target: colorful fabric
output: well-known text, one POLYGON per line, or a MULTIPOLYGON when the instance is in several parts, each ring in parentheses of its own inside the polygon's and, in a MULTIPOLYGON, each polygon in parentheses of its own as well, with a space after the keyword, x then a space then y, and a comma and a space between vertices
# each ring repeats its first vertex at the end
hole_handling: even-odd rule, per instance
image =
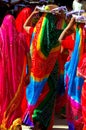
MULTIPOLYGON (((60 50, 60 45, 57 40, 61 32, 56 29, 56 19, 54 15, 50 14, 46 14, 42 16, 36 25, 36 26, 33 33, 32 40, 30 48, 32 63, 31 74, 30 79, 30 83, 27 87, 26 91, 26 95, 28 103, 28 108, 27 112, 30 118, 30 120, 33 120, 41 122, 45 127, 47 127, 51 128, 53 126, 49 127, 51 121, 51 117, 53 117, 53 111, 55 100, 57 83, 58 74, 57 76, 58 64, 57 60, 60 50)), ((24 121, 25 123, 25 120, 24 121)))
MULTIPOLYGON (((67 100, 66 99, 66 95, 64 85, 64 65, 67 60, 67 58, 69 54, 67 49, 69 48, 66 48, 65 50, 65 47, 62 53, 61 52, 58 58, 58 83, 57 87, 58 85, 57 90, 56 102, 55 107, 55 113, 59 114, 60 112, 61 114, 61 108, 62 110, 65 105, 67 100)), ((67 24, 65 20, 66 19, 60 18, 57 23, 57 29, 62 30, 64 30, 66 28, 67 24)), ((64 41, 64 46, 65 44, 65 39, 64 41)), ((62 47, 62 43, 63 43, 62 41, 61 45, 62 47)))
POLYGON ((64 84, 64 64, 66 63, 68 55, 68 51, 66 50, 64 50, 62 54, 61 52, 60 55, 58 57, 58 83, 57 87, 58 85, 57 90, 56 100, 55 109, 55 113, 60 114, 61 113, 61 109, 66 105, 66 100, 67 102, 66 96, 64 84))
POLYGON ((60 29, 62 30, 66 28, 67 24, 64 18, 60 18, 57 23, 57 29, 61 30, 60 29))
POLYGON ((78 65, 77 71, 79 76, 83 77, 84 78, 84 82, 82 88, 81 102, 82 108, 82 112, 84 125, 83 130, 86 130, 86 70, 85 72, 86 66, 86 49, 85 52, 82 57, 78 65))
POLYGON ((11 130, 12 123, 17 119, 18 123, 19 121, 21 126, 21 121, 22 114, 21 105, 23 97, 23 93, 24 87, 23 89, 24 71, 25 65, 24 61, 24 57, 25 57, 27 52, 25 52, 27 47, 25 42, 25 38, 23 34, 17 32, 16 28, 15 21, 14 17, 10 15, 6 15, 4 19, 0 29, 0 128, 3 128, 3 130, 9 129, 11 130))
POLYGON ((83 53, 84 43, 84 39, 83 37, 84 33, 83 29, 83 25, 79 24, 77 24, 76 31, 76 36, 74 50, 72 53, 70 61, 66 62, 65 67, 65 85, 67 93, 67 108, 66 106, 67 112, 67 119, 69 127, 69 130, 82 130, 83 126, 82 108, 81 103, 81 97, 82 87, 84 79, 78 76, 77 75, 77 69, 78 63, 80 60, 81 56, 83 53))
MULTIPOLYGON (((18 31, 18 32, 22 32, 25 36, 27 45, 28 45, 28 49, 30 47, 30 42, 33 30, 34 29, 29 29, 31 30, 27 32, 29 33, 26 32, 23 26, 26 20, 30 15, 32 11, 33 10, 29 7, 26 7, 22 9, 19 13, 16 18, 16 27, 18 31)), ((24 96, 22 104, 21 103, 23 113, 24 113, 27 107, 26 93, 26 86, 24 86, 24 96)), ((26 67, 25 71, 24 69, 24 74, 26 75, 28 67, 26 67)), ((26 60, 25 58, 25 62, 28 62, 26 60)), ((29 51, 30 50, 28 50, 28 51, 29 51)))
POLYGON ((26 7, 22 9, 19 13, 16 18, 16 27, 19 33, 20 32, 21 32, 25 35, 26 39, 27 45, 30 46, 30 42, 33 30, 31 28, 28 34, 27 32, 26 32, 23 26, 26 20, 30 15, 32 13, 32 9, 30 7, 26 7))

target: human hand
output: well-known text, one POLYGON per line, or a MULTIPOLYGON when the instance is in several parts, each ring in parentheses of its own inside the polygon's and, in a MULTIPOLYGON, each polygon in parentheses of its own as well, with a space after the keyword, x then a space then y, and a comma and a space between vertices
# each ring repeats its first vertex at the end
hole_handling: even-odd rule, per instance
POLYGON ((61 45, 60 53, 62 53, 64 51, 64 47, 61 45))
POLYGON ((39 10, 35 7, 32 13, 35 14, 33 15, 39 14, 39 10))
POLYGON ((70 28, 71 30, 74 25, 75 23, 75 18, 73 16, 69 22, 68 26, 67 27, 68 31, 70 28))
POLYGON ((66 36, 67 35, 72 35, 70 34, 74 33, 75 29, 75 25, 74 27, 75 23, 75 19, 76 18, 72 17, 67 26, 65 29, 66 36))

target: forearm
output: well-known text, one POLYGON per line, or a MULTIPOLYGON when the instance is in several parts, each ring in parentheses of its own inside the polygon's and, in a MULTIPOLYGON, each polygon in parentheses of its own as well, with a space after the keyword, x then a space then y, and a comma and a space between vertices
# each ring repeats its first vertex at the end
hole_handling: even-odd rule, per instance
POLYGON ((61 44, 61 41, 67 36, 73 33, 74 32, 74 28, 75 20, 73 17, 67 26, 61 34, 58 40, 61 44))
POLYGON ((24 24, 24 27, 29 26, 33 25, 31 24, 32 22, 32 18, 33 20, 34 13, 32 12, 31 14, 26 20, 24 24))
POLYGON ((27 34, 29 30, 32 26, 33 28, 33 22, 32 22, 34 18, 35 16, 36 18, 36 14, 39 12, 35 10, 37 9, 35 9, 27 19, 24 24, 23 27, 27 32, 27 34))
POLYGON ((58 39, 58 40, 61 44, 62 40, 67 36, 68 33, 66 28, 61 34, 59 38, 58 39))

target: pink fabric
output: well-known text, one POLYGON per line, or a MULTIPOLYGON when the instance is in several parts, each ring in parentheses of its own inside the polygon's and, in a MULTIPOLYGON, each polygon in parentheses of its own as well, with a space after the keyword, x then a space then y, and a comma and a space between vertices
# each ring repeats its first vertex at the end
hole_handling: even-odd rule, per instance
POLYGON ((25 50, 25 40, 24 36, 20 33, 18 33, 16 29, 15 20, 13 16, 9 15, 6 15, 4 19, 0 29, 0 126, 1 124, 5 125, 6 128, 9 128, 14 120, 17 118, 22 116, 21 106, 20 108, 20 106, 22 101, 23 95, 23 75, 24 64, 25 50))

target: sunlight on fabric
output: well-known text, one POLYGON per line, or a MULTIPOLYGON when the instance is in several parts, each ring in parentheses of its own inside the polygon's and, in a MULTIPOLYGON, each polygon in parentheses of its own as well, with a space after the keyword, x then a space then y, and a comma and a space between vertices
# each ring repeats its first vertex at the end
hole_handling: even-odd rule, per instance
MULTIPOLYGON (((68 126, 66 125, 55 125, 54 124, 53 129, 57 129, 58 128, 59 130, 62 129, 60 130, 64 129, 62 130, 68 130, 68 126)), ((27 126, 22 126, 22 130, 32 130, 27 126)))
POLYGON ((22 129, 23 130, 29 130, 29 127, 28 126, 24 126, 23 124, 22 129))
POLYGON ((63 127, 64 130, 68 130, 68 126, 66 125, 54 125, 53 128, 57 128, 62 129, 63 127))

